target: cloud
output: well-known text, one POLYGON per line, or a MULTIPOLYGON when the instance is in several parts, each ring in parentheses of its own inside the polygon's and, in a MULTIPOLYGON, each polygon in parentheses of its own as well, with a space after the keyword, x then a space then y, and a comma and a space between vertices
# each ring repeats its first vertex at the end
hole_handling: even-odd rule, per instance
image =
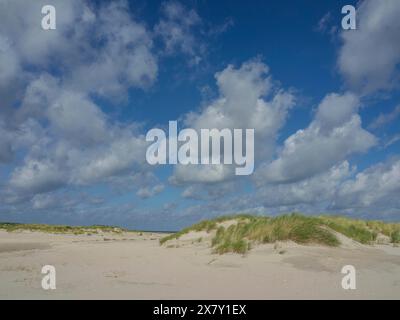
MULTIPOLYGON (((162 17, 154 29, 149 29, 144 23, 137 21, 131 13, 127 1, 117 1, 106 4, 94 4, 90 2, 53 0, 43 1, 1 0, 0 5, 0 93, 2 98, 0 112, 0 163, 13 163, 0 190, 3 198, 6 203, 28 202, 37 207, 44 207, 45 195, 58 190, 92 185, 104 181, 114 184, 119 176, 128 181, 132 175, 151 171, 145 162, 145 150, 147 145, 137 123, 122 123, 103 111, 97 101, 104 98, 114 106, 129 99, 128 91, 133 88, 146 89, 156 81, 160 54, 154 47, 154 37, 162 38, 167 54, 184 54, 197 61, 204 52, 204 45, 197 40, 196 28, 202 25, 201 19, 194 10, 187 9, 178 2, 165 2, 161 8, 162 17), (42 18, 41 7, 46 4, 54 5, 57 13, 57 30, 43 31, 39 24, 42 18), (14 153, 18 153, 18 161, 14 161, 14 153)), ((132 185, 142 185, 142 189, 136 191, 138 196, 145 197, 155 195, 162 191, 163 185, 155 181, 151 184, 133 179, 132 185)))
MULTIPOLYGON (((78 61, 83 62, 77 67, 73 68, 67 84, 75 90, 83 90, 96 93, 104 96, 111 95, 116 98, 121 92, 125 93, 129 87, 146 88, 153 84, 156 79, 158 70, 157 59, 153 51, 153 42, 151 34, 144 25, 134 21, 129 13, 128 3, 120 1, 104 5, 96 12, 84 12, 83 17, 88 14, 92 18, 84 20, 79 26, 80 30, 79 38, 92 39, 93 44, 83 48, 80 53, 81 57, 78 61)), ((70 62, 76 64, 75 60, 70 62)))
MULTIPOLYGON (((45 86, 38 86, 34 91, 38 98, 32 100, 30 106, 34 107, 37 101, 42 110, 38 111, 34 109, 29 111, 40 114, 39 121, 31 117, 21 123, 14 135, 15 147, 24 148, 26 155, 22 163, 14 168, 9 183, 10 187, 28 194, 33 194, 46 192, 69 185, 85 185, 96 182, 111 176, 121 174, 129 170, 139 170, 140 166, 144 165, 146 143, 144 137, 138 133, 135 124, 129 125, 123 125, 109 120, 103 112, 86 96, 57 88, 56 93, 53 99, 44 98, 48 103, 43 104, 43 97, 49 88, 45 86), (40 124, 44 119, 49 124, 44 127, 40 124)), ((28 114, 29 107, 23 112, 28 114)))
POLYGON ((320 19, 316 28, 316 30, 322 33, 326 32, 328 29, 330 22, 332 18, 332 16, 331 12, 328 12, 320 19))
POLYGON ((192 210, 200 213, 202 208, 205 216, 209 216, 220 214, 221 212, 228 213, 248 212, 272 215, 280 213, 286 213, 296 211, 315 213, 325 212, 331 205, 337 191, 343 182, 349 179, 354 172, 356 168, 351 168, 348 161, 343 161, 324 172, 298 182, 273 185, 268 184, 257 187, 253 192, 240 192, 237 186, 233 186, 232 193, 223 193, 216 191, 216 197, 211 194, 208 198, 204 196, 204 189, 192 186, 187 188, 184 195, 199 200, 207 200, 203 205, 208 209, 206 210, 200 206, 199 208, 193 207, 192 210))
POLYGON ((18 191, 27 192, 30 194, 42 193, 56 189, 63 185, 65 175, 61 169, 57 164, 48 159, 41 161, 34 159, 28 159, 23 167, 16 168, 12 174, 9 182, 10 186, 18 191))
POLYGON ((64 194, 64 197, 59 196, 52 193, 47 193, 49 194, 38 194, 33 197, 30 202, 34 210, 40 210, 59 209, 63 207, 68 207, 68 205, 72 205, 72 206, 76 205, 76 200, 74 201, 70 199, 67 199, 64 194))
POLYGON ((144 137, 136 134, 132 129, 128 128, 119 129, 117 126, 112 132, 111 142, 83 153, 75 150, 75 153, 69 153, 68 149, 61 148, 70 156, 70 166, 73 170, 72 175, 72 182, 79 184, 88 184, 100 181, 105 178, 116 175, 122 174, 128 171, 137 171, 144 170, 146 145, 144 137))
POLYGON ((145 187, 141 188, 137 191, 136 195, 143 199, 147 198, 152 197, 160 193, 164 190, 165 186, 162 184, 158 184, 154 186, 149 188, 150 187, 145 187))
POLYGON ((1 69, 0 78, 0 87, 4 87, 8 83, 14 80, 18 75, 20 71, 20 67, 18 63, 18 60, 13 49, 10 44, 10 41, 5 37, 0 34, 0 71, 1 69))
MULTIPOLYGON (((222 129, 226 128, 235 129, 255 129, 255 157, 264 159, 272 156, 277 133, 284 124, 289 110, 294 104, 294 94, 275 85, 269 73, 269 68, 257 58, 243 63, 239 68, 229 65, 223 71, 218 72, 215 76, 220 96, 198 112, 191 112, 184 117, 184 125, 198 131, 202 129, 222 129)), ((176 165, 172 182, 220 182, 233 177, 234 173, 234 166, 226 165, 176 165)))
POLYGON ((19 60, 18 63, 43 66, 49 64, 52 60, 52 52, 59 54, 68 49, 68 43, 74 49, 73 43, 64 42, 67 32, 76 27, 74 23, 82 15, 78 14, 82 7, 86 7, 86 5, 75 0, 68 1, 52 0, 47 2, 42 0, 34 1, 12 0, 1 0, 0 5, 1 36, 10 44, 10 49, 16 53, 15 57, 19 60), (53 30, 48 32, 42 30, 41 25, 42 16, 41 9, 45 4, 50 4, 55 6, 58 11, 57 22, 57 30, 53 30))
POLYGON ((386 125, 389 124, 397 119, 400 114, 400 105, 397 105, 392 112, 386 114, 382 114, 382 112, 369 126, 369 128, 373 129, 377 129, 386 125))
MULTIPOLYGON (((272 215, 291 212, 302 212, 312 214, 331 213, 356 215, 360 217, 379 219, 397 219, 400 205, 397 195, 400 190, 400 163, 397 158, 375 165, 359 173, 356 167, 351 167, 347 159, 323 172, 297 182, 259 186, 255 192, 238 194, 236 189, 232 197, 226 195, 212 198, 202 197, 201 189, 191 186, 184 190, 184 196, 195 199, 206 201, 201 204, 197 204, 185 209, 185 215, 194 215, 198 220, 212 217, 224 213, 230 213, 247 212, 272 215)), ((182 212, 180 219, 184 217, 182 212)))
POLYGON ((190 199, 208 201, 217 201, 215 200, 226 198, 226 196, 234 194, 240 191, 242 186, 236 181, 228 181, 216 184, 212 184, 204 185, 200 183, 196 184, 192 184, 186 187, 185 188, 182 193, 182 197, 186 199, 190 199))
POLYGON ((359 106, 359 100, 354 94, 348 93, 341 95, 335 93, 326 96, 319 105, 314 119, 306 129, 300 130, 286 139, 283 147, 280 151, 277 158, 270 163, 264 164, 260 169, 256 177, 260 183, 281 183, 294 182, 311 177, 316 174, 324 172, 333 166, 342 161, 352 154, 364 152, 376 144, 376 138, 361 127, 361 121, 360 117, 356 112, 359 106))
POLYGON ((1 118, 0 119, 0 164, 3 163, 7 163, 12 161, 13 157, 12 143, 12 139, 11 135, 7 129, 1 118))
POLYGON ((327 12, 318 22, 318 23, 314 29, 316 31, 322 34, 327 34, 331 36, 334 36, 337 32, 338 29, 333 18, 332 13, 333 12, 327 12))
POLYGON ((376 210, 384 210, 389 208, 399 210, 400 206, 400 200, 398 196, 400 192, 400 160, 393 159, 382 163, 377 164, 357 174, 354 179, 350 179, 344 183, 338 191, 332 206, 333 209, 354 208, 368 208, 369 211, 376 210))
POLYGON ((231 28, 233 27, 235 23, 233 18, 231 17, 229 17, 225 19, 225 20, 222 24, 211 27, 209 31, 208 32, 209 35, 214 36, 218 36, 226 32, 231 28))
POLYGON ((398 35, 400 27, 400 21, 398 18, 400 14, 400 3, 396 0, 377 1, 371 0, 366 0, 361 2, 357 9, 357 30, 342 31, 341 36, 343 44, 339 52, 338 63, 339 69, 347 81, 351 88, 367 93, 382 89, 390 89, 398 78, 398 69, 400 61, 400 43, 398 40, 398 35))
POLYGON ((68 140, 72 144, 77 143, 82 146, 82 145, 87 146, 103 142, 107 142, 107 130, 106 117, 95 104, 86 97, 73 92, 63 91, 50 106, 47 111, 47 118, 51 125, 51 129, 54 133, 56 135, 68 140))
POLYGON ((202 57, 205 52, 205 45, 196 34, 195 28, 201 27, 202 20, 194 9, 187 9, 180 3, 176 1, 167 1, 162 4, 161 9, 162 17, 154 29, 155 34, 160 37, 164 45, 166 54, 174 54, 178 52, 184 53, 190 57, 190 64, 198 64, 202 59, 202 57))
POLYGON ((384 148, 387 148, 392 145, 398 142, 399 140, 400 142, 400 134, 397 134, 393 136, 388 139, 384 144, 384 148))
POLYGON ((135 123, 122 124, 106 115, 95 101, 95 95, 115 100, 124 96, 130 88, 145 88, 155 81, 157 74, 157 58, 152 52, 152 35, 143 24, 134 21, 128 10, 127 2, 121 1, 93 6, 81 1, 14 1, 2 0, 0 4, 0 65, 2 69, 0 80, 0 93, 9 92, 10 99, 2 100, 1 110, 8 110, 0 114, 0 162, 10 162, 15 152, 19 152, 19 161, 14 163, 3 193, 7 201, 32 197, 68 186, 88 185, 130 170, 136 171, 144 164, 146 144, 135 123), (41 7, 44 3, 54 5, 57 12, 57 29, 49 31, 41 30, 41 7))
POLYGON ((227 179, 232 178, 234 171, 231 166, 223 165, 199 165, 181 165, 177 164, 175 168, 173 176, 170 177, 169 182, 175 185, 179 185, 189 183, 195 183, 199 182, 206 183, 211 183, 222 182, 227 179))
POLYGON ((264 207, 269 208, 285 206, 297 206, 301 204, 306 204, 314 206, 322 203, 329 204, 333 198, 337 189, 342 182, 349 177, 352 171, 347 160, 330 168, 324 172, 318 174, 306 179, 297 182, 274 185, 268 185, 260 189, 257 196, 264 207))
POLYGON ((7 64, 7 72, 2 77, 10 77, 19 70, 31 66, 48 71, 53 70, 62 73, 63 86, 68 87, 74 91, 117 97, 131 87, 146 88, 155 81, 157 74, 157 60, 152 51, 153 43, 151 37, 151 33, 147 31, 145 26, 133 20, 127 11, 128 5, 126 1, 118 1, 98 6, 91 6, 84 2, 75 0, 67 1, 56 0, 42 1, 5 0, 0 3, 0 21, 1 26, 0 37, 0 64, 7 64), (42 30, 40 22, 42 18, 41 9, 44 4, 51 4, 56 8, 57 16, 57 29, 48 31, 42 30))

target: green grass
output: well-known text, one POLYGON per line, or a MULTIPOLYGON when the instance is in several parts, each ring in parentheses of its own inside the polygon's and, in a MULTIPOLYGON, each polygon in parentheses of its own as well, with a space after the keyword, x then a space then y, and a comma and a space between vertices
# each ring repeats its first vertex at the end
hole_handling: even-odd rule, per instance
POLYGON ((391 242, 396 244, 400 243, 400 230, 396 230, 392 232, 391 233, 390 238, 391 236, 391 242))
POLYGON ((97 234, 99 231, 107 233, 120 233, 129 231, 118 227, 97 225, 89 226, 78 226, 58 225, 36 224, 5 223, 0 223, 0 228, 9 232, 21 231, 28 230, 26 231, 40 232, 60 234, 73 234, 77 235, 82 234, 97 234))
POLYGON ((320 218, 325 225, 336 231, 341 233, 350 238, 364 244, 368 244, 373 243, 376 239, 378 234, 382 234, 390 238, 392 243, 400 242, 397 235, 400 231, 400 223, 387 223, 380 221, 369 221, 356 219, 352 219, 338 216, 321 216, 320 218))
POLYGON ((364 244, 368 244, 375 241, 378 233, 378 230, 369 227, 366 221, 360 220, 355 220, 342 217, 334 217, 322 216, 320 218, 325 225, 334 230, 352 239, 364 244))
POLYGON ((263 216, 255 216, 244 214, 219 217, 213 220, 206 220, 161 239, 160 242, 162 244, 169 240, 178 238, 184 234, 193 231, 205 231, 209 232, 214 231, 215 233, 211 241, 211 245, 215 253, 223 254, 229 252, 244 254, 251 248, 253 244, 262 243, 273 243, 277 241, 286 241, 290 240, 300 244, 319 244, 329 246, 338 246, 340 243, 336 236, 332 231, 333 230, 361 243, 370 244, 375 241, 379 233, 383 234, 389 237, 392 243, 400 243, 400 224, 390 223, 386 223, 379 221, 368 221, 352 219, 338 216, 320 216, 312 217, 294 213, 271 218, 263 216), (226 228, 220 225, 222 222, 233 219, 237 220, 237 224, 233 224, 226 228))
POLYGON ((160 239, 160 243, 161 245, 170 240, 177 239, 183 235, 191 232, 195 232, 204 231, 209 232, 216 229, 218 223, 221 223, 228 220, 237 219, 241 221, 244 220, 253 218, 253 216, 246 214, 239 214, 235 215, 231 215, 221 216, 216 218, 212 220, 204 220, 189 227, 185 228, 178 232, 169 235, 160 239))
POLYGON ((367 221, 367 225, 373 230, 376 232, 381 233, 390 238, 391 243, 400 243, 400 224, 398 223, 385 223, 381 221, 367 221))
POLYGON ((160 243, 161 245, 167 241, 179 238, 183 235, 192 231, 196 232, 203 231, 209 232, 215 228, 217 224, 217 222, 213 220, 204 220, 200 222, 182 230, 176 233, 174 233, 160 239, 160 243))
POLYGON ((222 227, 218 228, 215 236, 212 240, 212 245, 215 253, 224 253, 228 252, 245 253, 253 243, 272 243, 276 241, 282 241, 291 240, 301 244, 313 243, 322 244, 330 246, 336 246, 340 244, 335 236, 329 231, 323 228, 319 222, 318 218, 307 217, 296 214, 284 215, 276 218, 260 217, 253 217, 244 221, 239 221, 238 223, 227 228, 222 227))

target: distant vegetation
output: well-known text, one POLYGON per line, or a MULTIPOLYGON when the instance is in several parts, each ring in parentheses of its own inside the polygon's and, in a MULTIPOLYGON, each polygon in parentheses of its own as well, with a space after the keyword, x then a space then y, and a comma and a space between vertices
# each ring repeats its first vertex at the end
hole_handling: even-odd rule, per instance
POLYGON ((170 240, 177 239, 187 233, 192 232, 205 231, 209 233, 213 230, 214 234, 211 243, 214 252, 220 254, 228 252, 245 253, 250 249, 253 244, 262 243, 273 243, 277 241, 285 241, 290 240, 300 244, 319 244, 329 246, 339 246, 340 242, 333 231, 340 233, 360 243, 367 244, 371 244, 375 242, 379 234, 388 237, 389 241, 393 243, 400 243, 400 223, 386 223, 379 221, 368 221, 352 219, 338 216, 324 216, 312 217, 294 213, 289 215, 284 215, 273 218, 269 217, 246 215, 238 215, 221 217, 211 220, 206 220, 184 229, 180 232, 169 235, 161 239, 160 242, 162 244, 170 240), (226 226, 222 225, 224 221, 234 220, 237 222, 226 226))
POLYGON ((0 228, 9 232, 18 231, 25 231, 23 230, 32 231, 49 233, 62 234, 73 234, 77 235, 82 234, 96 234, 100 232, 107 233, 120 233, 129 231, 118 227, 96 225, 92 226, 76 226, 58 225, 36 224, 5 223, 0 223, 0 228))

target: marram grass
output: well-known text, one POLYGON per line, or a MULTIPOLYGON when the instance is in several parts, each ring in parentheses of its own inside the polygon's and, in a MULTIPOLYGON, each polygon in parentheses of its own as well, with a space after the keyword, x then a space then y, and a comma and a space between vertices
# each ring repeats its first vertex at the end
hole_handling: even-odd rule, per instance
POLYGON ((379 221, 369 221, 359 220, 336 216, 325 216, 311 217, 295 213, 272 218, 269 217, 246 215, 237 215, 221 217, 211 220, 206 220, 184 229, 177 233, 166 236, 160 240, 161 244, 173 239, 177 239, 184 234, 198 231, 215 232, 211 242, 212 247, 214 252, 220 254, 231 252, 244 254, 251 248, 253 244, 262 243, 273 243, 277 241, 286 241, 290 240, 300 244, 317 244, 335 247, 341 244, 333 231, 340 233, 358 242, 365 244, 373 244, 379 233, 388 237, 392 243, 400 243, 400 223, 386 223, 379 221), (221 222, 236 219, 238 222, 227 227, 222 226, 221 222))
POLYGON ((82 234, 96 234, 100 232, 109 233, 121 233, 127 230, 117 227, 96 225, 90 226, 78 226, 58 225, 36 224, 7 223, 0 223, 0 229, 5 230, 9 232, 20 231, 29 231, 50 233, 61 234, 73 234, 77 235, 82 234))

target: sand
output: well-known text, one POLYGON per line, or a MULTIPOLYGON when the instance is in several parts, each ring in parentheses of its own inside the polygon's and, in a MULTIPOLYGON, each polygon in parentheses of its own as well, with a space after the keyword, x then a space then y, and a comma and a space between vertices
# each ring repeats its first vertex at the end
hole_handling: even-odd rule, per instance
POLYGON ((159 246, 159 238, 165 235, 154 233, 135 233, 87 235, 56 235, 41 233, 0 231, 0 299, 400 299, 400 248, 384 245, 370 247, 348 242, 338 249, 318 246, 302 246, 291 243, 258 246, 244 256, 233 254, 218 255, 212 254, 207 242, 196 242, 197 235, 163 246, 159 246), (53 265, 56 269, 56 290, 46 290, 41 288, 41 268, 45 265, 53 265), (341 287, 342 267, 350 264, 356 268, 356 290, 345 290, 341 287))

